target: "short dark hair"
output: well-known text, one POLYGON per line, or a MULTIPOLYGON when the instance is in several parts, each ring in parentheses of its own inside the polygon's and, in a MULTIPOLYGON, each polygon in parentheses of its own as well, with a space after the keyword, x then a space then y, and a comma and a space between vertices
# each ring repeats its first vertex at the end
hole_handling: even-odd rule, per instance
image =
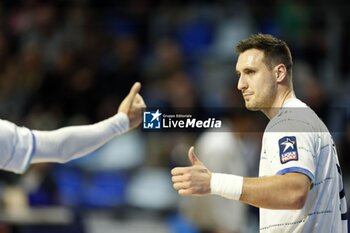
POLYGON ((276 65, 280 64, 284 64, 286 67, 288 76, 291 78, 292 76, 292 69, 293 63, 291 53, 287 43, 271 35, 267 34, 262 34, 258 33, 260 34, 255 34, 246 39, 239 41, 235 48, 235 53, 240 54, 250 49, 257 49, 264 52, 265 57, 264 61, 267 66, 271 69, 276 65))

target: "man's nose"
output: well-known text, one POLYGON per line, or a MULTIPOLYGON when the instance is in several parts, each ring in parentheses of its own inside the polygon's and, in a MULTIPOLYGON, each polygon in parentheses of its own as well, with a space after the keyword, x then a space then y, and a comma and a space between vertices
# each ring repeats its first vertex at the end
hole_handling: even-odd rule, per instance
POLYGON ((247 83, 244 77, 244 75, 241 75, 238 80, 237 89, 241 91, 247 88, 247 83))

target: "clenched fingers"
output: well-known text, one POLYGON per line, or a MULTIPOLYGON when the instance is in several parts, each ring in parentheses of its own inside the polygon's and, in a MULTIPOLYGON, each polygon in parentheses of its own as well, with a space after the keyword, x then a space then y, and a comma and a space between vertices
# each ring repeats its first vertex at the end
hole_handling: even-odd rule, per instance
POLYGON ((175 167, 177 168, 173 168, 171 171, 171 173, 173 176, 186 174, 190 172, 191 167, 175 167))
POLYGON ((191 188, 191 183, 188 181, 184 181, 186 182, 174 182, 173 186, 174 188, 174 189, 178 190, 191 188))

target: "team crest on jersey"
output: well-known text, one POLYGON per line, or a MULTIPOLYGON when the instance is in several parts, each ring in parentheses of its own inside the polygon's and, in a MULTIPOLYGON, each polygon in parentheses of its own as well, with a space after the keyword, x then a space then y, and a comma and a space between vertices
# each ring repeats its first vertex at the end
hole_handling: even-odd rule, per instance
POLYGON ((296 161, 298 160, 298 156, 297 145, 296 137, 292 136, 287 136, 280 139, 279 138, 279 142, 280 160, 282 164, 284 164, 290 161, 296 161))

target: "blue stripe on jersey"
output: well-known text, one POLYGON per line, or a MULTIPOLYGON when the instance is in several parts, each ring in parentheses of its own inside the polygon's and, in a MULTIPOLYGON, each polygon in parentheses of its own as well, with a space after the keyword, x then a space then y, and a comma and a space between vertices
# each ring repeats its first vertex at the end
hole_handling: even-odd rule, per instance
POLYGON ((36 151, 36 138, 32 131, 30 129, 30 131, 32 138, 32 150, 29 158, 28 163, 26 166, 25 170, 27 170, 31 163, 33 157, 36 151))
POLYGON ((307 176, 312 182, 313 184, 314 182, 314 176, 309 170, 299 167, 289 167, 284 169, 283 169, 277 172, 276 174, 283 175, 287 173, 294 172, 301 173, 307 176))
POLYGON ((32 131, 30 131, 32 136, 32 150, 30 158, 31 161, 33 155, 35 154, 36 150, 36 138, 32 131))

